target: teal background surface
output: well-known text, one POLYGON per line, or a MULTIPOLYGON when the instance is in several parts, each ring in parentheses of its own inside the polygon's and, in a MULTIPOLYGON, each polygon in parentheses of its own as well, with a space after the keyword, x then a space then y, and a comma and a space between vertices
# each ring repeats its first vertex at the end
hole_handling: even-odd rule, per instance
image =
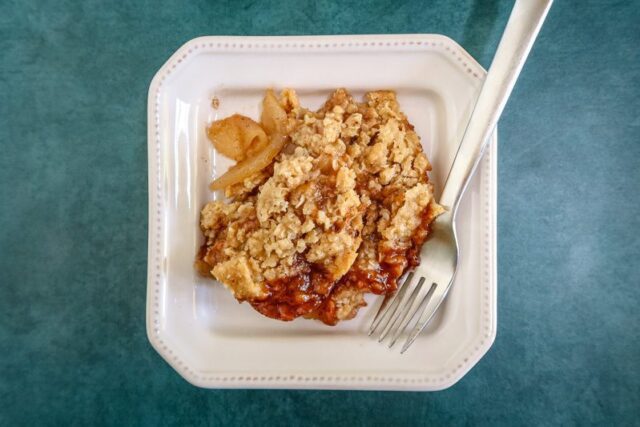
POLYGON ((0 0, 0 425, 270 425, 580 425, 593 424, 640 425, 640 195, 640 1, 556 1, 500 122, 498 246, 499 254, 499 298, 498 331, 495 345, 470 373, 451 389, 436 393, 353 392, 334 391, 202 390, 185 383, 151 348, 145 334, 147 231, 147 178, 146 101, 148 85, 155 72, 178 47, 195 36, 220 34, 241 35, 384 33, 440 33, 452 37, 488 68, 513 3, 506 1, 303 1, 269 2, 145 1, 129 2, 0 0))

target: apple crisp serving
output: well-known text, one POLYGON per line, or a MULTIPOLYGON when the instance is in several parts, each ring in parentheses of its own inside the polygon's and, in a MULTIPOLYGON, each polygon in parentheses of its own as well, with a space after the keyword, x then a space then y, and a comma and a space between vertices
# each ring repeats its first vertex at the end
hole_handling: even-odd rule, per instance
POLYGON ((444 210, 433 198, 433 187, 427 175, 431 167, 413 127, 401 111, 394 91, 367 92, 364 102, 356 102, 345 89, 336 90, 317 113, 301 107, 295 91, 286 88, 278 98, 270 89, 266 94, 260 124, 239 114, 213 123, 206 130, 217 151, 239 162, 210 185, 213 190, 224 189, 227 201, 210 201, 202 210, 200 224, 205 240, 195 263, 199 271, 222 282, 240 302, 246 301, 262 314, 280 320, 291 320, 300 316, 317 319, 329 325, 354 317, 364 302, 364 293, 387 294, 396 291, 398 277, 419 263, 419 251, 429 232, 429 224, 444 210))

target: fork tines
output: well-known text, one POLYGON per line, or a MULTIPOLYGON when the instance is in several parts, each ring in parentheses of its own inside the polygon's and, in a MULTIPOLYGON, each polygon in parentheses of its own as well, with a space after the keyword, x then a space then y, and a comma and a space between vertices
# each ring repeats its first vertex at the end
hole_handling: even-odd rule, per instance
POLYGON ((425 277, 420 277, 418 281, 414 281, 414 273, 410 272, 393 295, 388 295, 384 300, 370 327, 368 334, 372 335, 377 331, 381 331, 378 341, 382 342, 387 336, 391 335, 391 339, 388 345, 389 349, 393 346, 419 312, 422 312, 412 331, 402 349, 401 354, 411 345, 420 332, 429 323, 439 304, 433 307, 433 313, 426 316, 428 307, 434 293, 439 286, 435 283, 426 281, 425 277))

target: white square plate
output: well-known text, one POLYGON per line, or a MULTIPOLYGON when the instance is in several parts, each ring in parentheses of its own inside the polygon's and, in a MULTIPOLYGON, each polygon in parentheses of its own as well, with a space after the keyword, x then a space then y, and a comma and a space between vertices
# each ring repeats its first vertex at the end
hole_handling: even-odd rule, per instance
POLYGON ((368 90, 391 89, 397 92, 401 108, 415 126, 433 166, 431 177, 439 194, 485 72, 457 43, 440 35, 394 35, 384 36, 242 37, 203 37, 192 40, 180 48, 157 73, 150 86, 148 105, 149 219, 147 330, 151 345, 189 382, 207 388, 306 388, 400 390, 436 390, 446 388, 462 377, 492 345, 496 330, 496 136, 464 198, 458 218, 458 235, 462 244, 460 269, 445 305, 440 310, 438 316, 406 354, 379 344, 364 333, 379 303, 374 297, 355 319, 333 327, 302 319, 287 323, 265 318, 246 304, 239 304, 221 284, 199 277, 193 267, 194 256, 202 242, 198 225, 201 206, 218 196, 208 191, 207 184, 229 167, 231 161, 217 155, 204 134, 207 122, 239 112, 257 119, 264 89, 291 87, 299 93, 302 105, 317 109, 334 88, 346 87, 358 98, 368 90), (214 96, 221 102, 217 110, 212 109, 211 101, 214 96))

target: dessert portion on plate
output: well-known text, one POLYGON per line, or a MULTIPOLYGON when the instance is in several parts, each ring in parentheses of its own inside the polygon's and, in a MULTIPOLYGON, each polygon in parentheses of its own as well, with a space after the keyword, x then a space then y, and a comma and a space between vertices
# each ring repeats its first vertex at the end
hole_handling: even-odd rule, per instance
POLYGON ((202 210, 200 224, 205 241, 197 257, 196 266, 200 272, 223 283, 240 302, 246 301, 265 316, 286 321, 301 317, 318 319, 329 325, 353 318, 364 304, 364 293, 387 294, 396 291, 398 278, 408 269, 418 265, 420 249, 429 234, 429 224, 444 210, 433 198, 433 187, 428 176, 431 167, 413 127, 401 111, 394 91, 367 92, 363 102, 358 102, 344 89, 336 90, 319 111, 310 111, 301 106, 294 90, 286 89, 278 97, 269 89, 265 96, 260 124, 244 116, 236 115, 210 124, 207 129, 208 136, 220 153, 238 162, 210 185, 212 190, 224 190, 227 200, 207 203, 202 210))

